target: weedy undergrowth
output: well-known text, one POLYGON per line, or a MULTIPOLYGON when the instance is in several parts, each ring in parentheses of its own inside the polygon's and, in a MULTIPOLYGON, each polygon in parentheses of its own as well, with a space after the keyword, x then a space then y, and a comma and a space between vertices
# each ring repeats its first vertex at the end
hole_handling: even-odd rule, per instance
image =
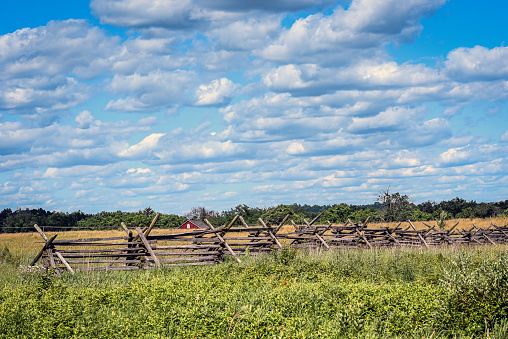
POLYGON ((441 308, 437 315, 443 327, 451 330, 478 335, 489 328, 498 331, 507 327, 506 322, 508 315, 508 254, 504 252, 499 252, 492 255, 486 255, 481 250, 476 253, 466 252, 460 254, 457 259, 452 261, 452 265, 443 272, 442 284, 448 292, 447 297, 443 299, 441 308))
POLYGON ((430 250, 412 249, 341 250, 331 251, 286 249, 257 257, 242 257, 242 265, 230 258, 221 264, 199 267, 176 267, 128 272, 78 272, 74 275, 66 273, 56 276, 50 271, 15 271, 20 278, 0 287, 0 337, 147 337, 153 337, 264 338, 280 337, 285 338, 459 338, 506 338, 506 295, 508 288, 508 256, 503 249, 484 249, 451 247, 430 250))

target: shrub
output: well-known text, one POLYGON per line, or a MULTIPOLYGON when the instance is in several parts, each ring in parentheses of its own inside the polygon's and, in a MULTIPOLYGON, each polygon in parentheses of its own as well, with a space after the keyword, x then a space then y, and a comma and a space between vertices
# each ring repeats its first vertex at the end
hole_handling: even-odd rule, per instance
POLYGON ((437 323, 442 323, 445 329, 476 335, 483 333, 486 327, 492 328, 502 320, 508 318, 508 257, 507 253, 501 253, 496 257, 485 256, 480 252, 475 255, 467 254, 461 255, 458 260, 454 261, 451 269, 445 271, 442 282, 449 292, 448 297, 442 301, 442 307, 438 315, 437 323))
POLYGON ((19 265, 21 258, 17 255, 13 255, 10 251, 6 244, 2 250, 0 250, 0 264, 4 263, 7 264, 15 266, 19 265))

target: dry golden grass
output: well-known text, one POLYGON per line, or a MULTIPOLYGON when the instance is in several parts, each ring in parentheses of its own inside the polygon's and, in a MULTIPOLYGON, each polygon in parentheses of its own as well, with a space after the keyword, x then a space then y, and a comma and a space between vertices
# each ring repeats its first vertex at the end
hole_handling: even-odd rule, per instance
MULTIPOLYGON (((473 224, 481 228, 485 228, 489 227, 492 223, 498 226, 505 226, 508 222, 508 218, 489 218, 485 219, 457 219, 447 220, 445 223, 445 230, 452 228, 458 221, 457 229, 466 229, 468 230, 474 227, 473 224)), ((423 222, 416 221, 412 221, 412 222, 416 229, 429 229, 423 222)), ((394 227, 399 223, 380 223, 376 224, 369 224, 369 227, 384 226, 394 227)), ((426 224, 431 226, 435 226, 436 230, 439 230, 439 228, 436 221, 427 221, 426 224)), ((409 226, 408 222, 403 222, 400 227, 405 227, 409 226)))
MULTIPOLYGON (((38 252, 43 245, 41 236, 34 231, 33 233, 24 233, 0 234, 0 250, 6 245, 13 254, 34 255, 38 252)), ((451 228, 457 222, 459 222, 458 229, 468 229, 473 228, 473 223, 479 227, 485 228, 489 226, 493 223, 499 226, 505 226, 508 222, 508 218, 493 218, 489 219, 456 219, 446 221, 446 229, 451 228)), ((120 230, 110 230, 106 231, 78 231, 58 232, 58 239, 96 238, 103 238, 110 237, 125 236, 125 232, 120 230)), ((186 231, 178 229, 153 229, 151 234, 165 234, 186 231)), ((279 232, 283 234, 295 231, 293 225, 284 225, 279 232)), ((394 227, 399 223, 380 223, 376 224, 372 223, 368 227, 376 228, 382 226, 387 226, 394 227)), ((412 223, 418 229, 428 229, 422 222, 416 221, 412 223)), ((243 233, 237 233, 233 236, 248 236, 247 232, 243 233)), ((436 226, 436 221, 430 221, 426 224, 436 226)), ((56 233, 54 232, 46 232, 48 238, 56 233)), ((409 223, 405 222, 400 226, 407 227, 409 223)))
MULTIPOLYGON (((14 233, 0 234, 0 249, 4 249, 4 245, 8 247, 10 252, 14 254, 31 254, 36 255, 42 246, 43 238, 36 232, 31 233, 14 233)), ((127 234, 123 231, 117 230, 108 230, 92 231, 89 230, 85 231, 77 231, 55 232, 44 232, 49 237, 58 234, 57 239, 68 239, 91 238, 104 238, 124 236, 127 234)), ((177 230, 159 229, 152 230, 152 234, 158 234, 173 233, 177 230)))

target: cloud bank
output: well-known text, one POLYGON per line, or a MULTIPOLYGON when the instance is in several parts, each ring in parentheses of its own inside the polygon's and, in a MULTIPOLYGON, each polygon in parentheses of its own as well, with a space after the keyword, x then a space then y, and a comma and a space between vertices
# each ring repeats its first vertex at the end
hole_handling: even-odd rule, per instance
POLYGON ((508 86, 508 46, 453 47, 434 62, 398 61, 391 51, 417 42, 426 30, 422 20, 430 18, 446 4, 445 0, 378 1, 354 0, 348 3, 324 0, 272 1, 191 0, 179 1, 91 0, 90 7, 100 25, 81 20, 51 21, 44 26, 25 28, 0 36, 0 171, 3 181, 0 192, 6 207, 41 207, 49 209, 89 211, 152 208, 170 213, 184 213, 197 204, 221 211, 243 203, 253 206, 268 206, 280 203, 372 203, 378 191, 389 186, 419 200, 461 198, 489 201, 505 199, 508 168, 508 132, 501 122, 506 121, 508 86))

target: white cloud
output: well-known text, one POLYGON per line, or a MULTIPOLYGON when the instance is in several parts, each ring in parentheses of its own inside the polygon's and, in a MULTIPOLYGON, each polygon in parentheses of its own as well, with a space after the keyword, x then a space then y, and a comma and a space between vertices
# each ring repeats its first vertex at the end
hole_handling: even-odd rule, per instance
POLYGON ((175 164, 179 163, 208 162, 218 162, 229 161, 238 157, 245 157, 247 154, 243 146, 229 141, 222 142, 216 141, 202 141, 192 143, 182 144, 178 149, 168 150, 162 150, 156 153, 159 160, 154 161, 155 164, 175 164))
MULTIPOLYGON (((106 209, 157 206, 167 212, 186 212, 189 204, 206 203, 209 208, 226 209, 240 202, 260 207, 281 203, 372 202, 380 188, 390 186, 427 199, 438 199, 444 195, 483 190, 501 197, 506 187, 508 131, 502 135, 498 145, 487 128, 468 129, 472 118, 491 128, 501 120, 508 94, 506 48, 460 48, 450 51, 443 62, 423 54, 415 57, 418 61, 398 62, 400 54, 390 56, 393 47, 415 40, 422 31, 421 19, 441 7, 446 0, 352 0, 347 9, 329 0, 245 0, 187 0, 181 1, 93 0, 89 6, 105 26, 101 29, 83 20, 54 21, 43 27, 27 28, 0 37, 0 172, 6 184, 0 187, 2 201, 10 201, 13 207, 33 205, 40 207, 85 208, 91 212, 106 209), (149 113, 144 119, 122 120, 122 112, 149 113), (119 196, 125 197, 125 205, 116 205, 119 196), (108 25, 130 28, 120 31, 108 25)), ((484 193, 472 199, 486 199, 484 193)), ((434 41, 430 31, 425 38, 434 41)))
POLYGON ((505 142, 508 142, 508 130, 501 136, 501 140, 505 142))
POLYGON ((72 107, 82 104, 89 98, 90 90, 88 86, 75 80, 74 78, 56 77, 54 78, 39 78, 11 80, 0 82, 0 110, 13 114, 17 114, 21 115, 28 120, 32 120, 41 125, 47 125, 53 123, 61 113, 72 107))
POLYGON ((336 90, 349 89, 378 89, 383 88, 387 89, 400 87, 433 85, 443 79, 436 71, 421 65, 404 64, 400 65, 394 62, 383 62, 375 60, 353 63, 344 67, 323 67, 313 64, 296 65, 292 64, 281 66, 268 72, 263 79, 264 83, 272 90, 279 92, 289 92, 299 95, 311 95, 322 94, 336 90))
POLYGON ((415 117, 419 112, 419 110, 413 110, 400 107, 394 107, 386 110, 373 117, 359 118, 353 118, 352 124, 348 127, 348 131, 355 133, 371 133, 381 131, 383 132, 388 131, 393 131, 406 129, 415 119, 415 117))
POLYGON ((54 124, 41 128, 32 128, 26 127, 19 123, 0 123, 0 170, 9 170, 24 167, 28 168, 63 167, 81 164, 93 165, 114 163, 119 161, 117 154, 125 149, 126 140, 135 132, 148 132, 150 128, 156 121, 152 118, 147 118, 135 121, 104 122, 97 120, 87 128, 76 128, 54 124))
POLYGON ((291 155, 295 155, 300 154, 305 152, 305 149, 302 143, 300 142, 293 142, 287 147, 286 152, 291 155))
POLYGON ((83 103, 91 96, 91 89, 83 81, 102 74, 108 70, 107 58, 110 54, 115 52, 120 40, 116 37, 108 37, 100 28, 92 27, 84 20, 68 20, 66 21, 51 21, 45 26, 31 29, 25 28, 0 37, 0 110, 15 114, 23 114, 27 120, 37 121, 40 126, 50 124, 57 119, 58 115, 72 107, 83 103))
POLYGON ((135 73, 127 76, 115 75, 109 86, 114 93, 130 95, 126 98, 112 100, 106 105, 105 110, 125 112, 152 111, 173 106, 185 102, 185 92, 196 81, 194 72, 181 70, 177 70, 172 72, 166 72, 159 70, 155 70, 145 75, 135 73))
POLYGON ((352 1, 347 11, 338 5, 329 17, 319 13, 297 20, 289 30, 283 32, 278 40, 263 50, 261 54, 264 58, 280 62, 290 62, 330 64, 341 64, 368 57, 374 56, 380 53, 378 48, 390 42, 398 42, 405 43, 413 40, 419 35, 421 28, 419 21, 423 16, 429 15, 444 4, 446 0, 414 0, 401 2, 394 0, 387 1, 363 0, 352 1))
POLYGON ((137 0, 92 0, 90 4, 93 13, 101 19, 101 23, 124 27, 132 27, 145 28, 153 26, 177 29, 187 28, 197 24, 199 13, 190 0, 181 0, 155 1, 149 2, 137 0))
POLYGON ((209 85, 200 85, 196 92, 196 99, 195 105, 200 106, 222 105, 229 103, 232 95, 239 85, 235 84, 230 80, 226 78, 223 78, 212 81, 209 85))
POLYGON ((266 16, 268 17, 256 18, 250 18, 244 21, 237 21, 225 26, 220 26, 209 33, 211 37, 215 37, 218 41, 219 45, 226 49, 239 50, 252 50, 264 47, 268 41, 271 41, 280 30, 280 16, 266 16))
POLYGON ((121 150, 118 154, 120 157, 132 159, 137 158, 147 159, 151 158, 153 153, 158 149, 159 145, 159 139, 166 134, 160 133, 153 133, 146 137, 139 143, 129 147, 127 149, 121 150))
POLYGON ((142 35, 135 38, 129 39, 124 42, 116 53, 112 53, 108 60, 112 72, 117 75, 147 74, 157 69, 168 72, 189 67, 196 62, 196 58, 189 54, 176 53, 175 48, 177 47, 180 40, 175 37, 165 35, 159 36, 142 35))
POLYGON ((87 110, 83 110, 85 111, 80 112, 76 118, 75 119, 78 128, 88 128, 93 124, 94 120, 94 118, 91 112, 87 110))
POLYGON ((36 141, 44 135, 44 130, 38 128, 29 130, 23 129, 22 125, 18 122, 7 122, 3 123, 0 123, 0 155, 4 155, 16 153, 23 153, 29 151, 35 141, 36 141))
POLYGON ((420 31, 421 27, 419 23, 422 17, 431 15, 439 8, 445 4, 446 0, 409 0, 401 2, 397 0, 378 1, 374 0, 357 0, 352 1, 345 18, 345 25, 352 27, 353 30, 361 32, 369 32, 377 34, 381 34, 400 35, 406 39, 410 39, 414 38, 412 34, 420 31))
POLYGON ((101 23, 124 27, 131 27, 141 29, 162 28, 170 30, 188 30, 215 25, 221 26, 242 17, 242 14, 248 14, 254 11, 263 12, 274 12, 297 11, 315 7, 323 7, 331 4, 332 0, 299 0, 255 1, 249 0, 241 1, 223 0, 219 1, 201 0, 185 0, 179 1, 175 0, 146 2, 141 0, 92 0, 90 4, 93 13, 100 18, 101 23))
POLYGON ((463 107, 459 106, 455 106, 445 109, 445 111, 443 112, 443 116, 447 117, 451 117, 455 115, 461 111, 463 107))
POLYGON ((441 154, 440 157, 443 163, 447 163, 448 164, 452 163, 456 164, 463 163, 467 162, 470 159, 471 155, 470 151, 469 151, 464 148, 452 148, 441 154))
POLYGON ((498 47, 490 49, 480 46, 476 46, 473 48, 457 48, 449 53, 445 62, 446 72, 450 77, 459 81, 490 81, 508 78, 508 47, 498 47))
POLYGON ((87 72, 96 73, 102 69, 97 69, 98 64, 93 64, 94 69, 87 68, 96 60, 106 58, 116 49, 120 41, 118 37, 108 37, 100 28, 92 27, 84 20, 68 20, 66 21, 51 21, 45 26, 31 29, 25 28, 6 35, 0 36, 0 62, 3 66, 0 70, 0 76, 1 80, 29 77, 47 77, 58 76, 68 73, 74 73, 79 67, 81 76, 86 77, 87 72))
POLYGON ((443 167, 468 165, 480 162, 489 161, 489 159, 504 158, 508 152, 508 147, 503 147, 496 145, 468 145, 463 147, 451 148, 440 154, 440 165, 443 167))
POLYGON ((150 169, 146 168, 139 168, 133 169, 135 168, 131 168, 126 171, 127 174, 136 175, 148 175, 152 173, 152 172, 150 169))

